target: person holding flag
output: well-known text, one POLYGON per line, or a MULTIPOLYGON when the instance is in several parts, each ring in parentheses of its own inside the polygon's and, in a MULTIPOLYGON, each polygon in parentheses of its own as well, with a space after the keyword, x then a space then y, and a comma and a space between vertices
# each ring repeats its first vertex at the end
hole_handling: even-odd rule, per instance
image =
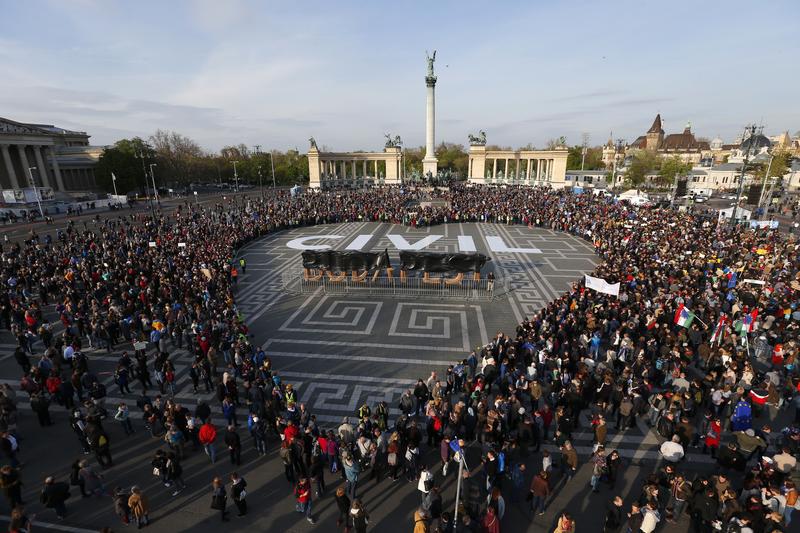
POLYGON ((674 319, 674 323, 679 326, 689 329, 696 315, 688 309, 683 303, 678 308, 675 315, 674 319))

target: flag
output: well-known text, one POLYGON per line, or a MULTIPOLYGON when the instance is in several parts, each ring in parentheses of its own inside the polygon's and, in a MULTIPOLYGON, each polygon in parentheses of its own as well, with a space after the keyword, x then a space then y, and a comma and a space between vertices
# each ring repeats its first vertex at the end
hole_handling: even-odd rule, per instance
POLYGON ((743 330, 746 325, 746 330, 748 333, 753 331, 755 325, 755 321, 758 315, 758 310, 754 309, 751 313, 745 314, 742 318, 742 322, 743 330))
POLYGON ((727 286, 727 288, 733 288, 736 286, 738 278, 738 274, 735 272, 733 272, 729 279, 727 286))
POLYGON ((600 278, 596 278, 585 274, 585 286, 598 292, 599 292, 619 297, 620 283, 611 284, 600 278))
POLYGON ((717 343, 721 343, 725 330, 725 326, 727 319, 726 314, 722 313, 716 325, 710 341, 711 344, 717 343))
POLYGON ((682 304, 681 304, 675 314, 674 321, 676 325, 684 327, 688 329, 691 325, 696 315, 692 312, 682 304))

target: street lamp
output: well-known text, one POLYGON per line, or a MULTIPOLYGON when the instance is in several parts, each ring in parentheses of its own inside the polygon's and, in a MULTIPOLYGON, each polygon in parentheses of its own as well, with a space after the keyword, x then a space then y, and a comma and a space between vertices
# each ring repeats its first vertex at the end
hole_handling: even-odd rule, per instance
POLYGON ((34 190, 34 192, 40 213, 40 215, 44 220, 44 216, 39 194, 38 189, 35 182, 33 177, 32 170, 38 170, 36 166, 28 167, 29 177, 29 181, 34 190))
POLYGON ((238 183, 238 176, 236 164, 239 162, 237 161, 232 161, 234 169, 235 185, 235 189, 238 193, 239 188, 238 183))
POLYGON ((157 164, 152 162, 149 166, 151 179, 152 181, 152 186, 154 190, 154 193, 156 201, 160 208, 160 201, 155 181, 153 167, 157 166, 157 164))
POLYGON ((272 174, 273 186, 273 190, 276 188, 275 175, 274 167, 273 152, 271 149, 270 151, 271 168, 272 174))

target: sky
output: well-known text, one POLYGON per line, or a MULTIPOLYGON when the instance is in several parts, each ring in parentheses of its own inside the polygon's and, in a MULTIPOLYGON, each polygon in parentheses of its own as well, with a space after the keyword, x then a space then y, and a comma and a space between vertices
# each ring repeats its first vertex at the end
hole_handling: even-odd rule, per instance
POLYGON ((696 135, 732 141, 748 123, 763 124, 767 134, 800 131, 798 96, 800 45, 800 5, 798 1, 620 0, 487 2, 455 1, 335 1, 274 2, 242 0, 25 0, 0 0, 0 116, 22 122, 46 123, 91 133, 93 144, 106 145, 122 138, 151 135, 158 128, 189 135, 208 151, 238 143, 269 149, 307 148, 312 135, 323 150, 381 150, 385 133, 401 136, 407 147, 424 145, 426 51, 436 50, 436 140, 466 144, 468 134, 485 129, 489 143, 520 148, 530 143, 540 147, 563 134, 574 145, 588 132, 590 144, 603 144, 610 136, 631 141, 646 131, 660 112, 667 133, 680 132, 689 120, 696 135))

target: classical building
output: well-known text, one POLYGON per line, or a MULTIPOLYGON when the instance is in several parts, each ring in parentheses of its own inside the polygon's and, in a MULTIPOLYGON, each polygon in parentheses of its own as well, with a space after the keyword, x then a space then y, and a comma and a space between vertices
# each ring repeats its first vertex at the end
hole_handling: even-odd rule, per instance
POLYGON ((664 157, 679 156, 682 160, 695 164, 700 163, 702 159, 712 157, 709 142, 697 140, 691 130, 691 125, 687 124, 682 133, 666 135, 662 127, 662 118, 657 114, 651 127, 644 135, 640 136, 627 147, 631 149, 635 149, 653 151, 664 157))
POLYGON ((73 191, 90 191, 96 188, 94 169, 103 147, 89 146, 89 135, 84 132, 68 130, 51 125, 22 123, 0 117, 0 150, 3 160, 0 164, 0 189, 7 191, 17 191, 34 186, 55 194, 73 191))
POLYGON ((487 149, 484 136, 480 141, 471 136, 471 144, 469 152, 468 180, 473 183, 498 184, 513 184, 539 186, 547 186, 553 188, 562 188, 568 184, 565 178, 568 153, 566 146, 560 147, 553 150, 495 150, 487 149))
POLYGON ((310 139, 311 146, 307 154, 309 167, 309 187, 322 189, 353 188, 359 188, 370 185, 397 185, 401 183, 402 169, 402 155, 400 138, 396 137, 387 141, 383 152, 320 152, 314 139, 310 139))

